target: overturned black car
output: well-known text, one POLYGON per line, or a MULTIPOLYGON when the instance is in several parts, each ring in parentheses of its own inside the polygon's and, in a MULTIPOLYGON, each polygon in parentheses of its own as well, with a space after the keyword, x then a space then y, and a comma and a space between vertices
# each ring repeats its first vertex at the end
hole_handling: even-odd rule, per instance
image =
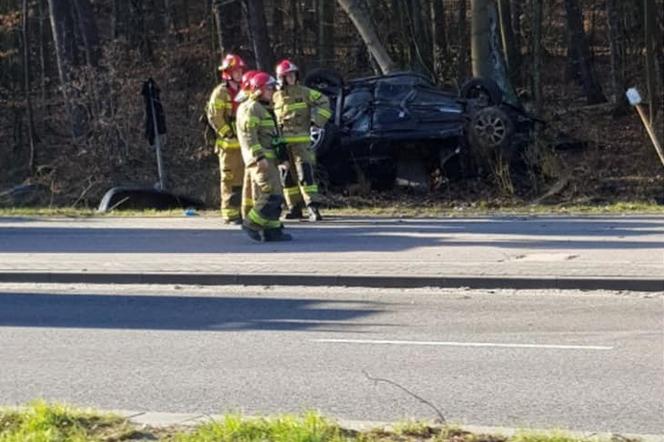
POLYGON ((326 94, 330 99, 334 113, 333 119, 326 128, 312 128, 312 145, 318 157, 323 181, 334 187, 364 180, 375 189, 387 189, 396 184, 412 187, 431 187, 431 177, 442 176, 452 179, 466 175, 467 163, 464 158, 468 156, 471 148, 485 150, 502 150, 508 155, 526 145, 534 120, 517 106, 505 103, 499 87, 492 80, 472 79, 465 83, 459 93, 439 89, 425 76, 411 72, 407 72, 357 79, 346 82, 333 71, 319 69, 311 72, 305 79, 305 84, 326 94))

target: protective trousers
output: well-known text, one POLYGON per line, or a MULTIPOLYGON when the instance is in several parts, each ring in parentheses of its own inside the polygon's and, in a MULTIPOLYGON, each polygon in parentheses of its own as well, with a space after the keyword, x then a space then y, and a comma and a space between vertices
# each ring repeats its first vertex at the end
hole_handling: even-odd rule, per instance
POLYGON ((263 171, 259 171, 257 166, 254 164, 246 168, 246 172, 250 175, 251 190, 253 202, 253 206, 249 211, 243 223, 245 227, 255 231, 267 231, 273 229, 279 229, 283 226, 279 220, 281 213, 281 208, 283 201, 282 189, 279 172, 276 161, 273 158, 268 160, 269 167, 263 171))
POLYGON ((243 186, 242 189, 242 200, 241 215, 243 219, 247 219, 249 212, 254 206, 253 192, 251 174, 249 170, 245 169, 243 186))
POLYGON ((240 220, 241 216, 242 189, 244 178, 244 164, 240 149, 238 144, 238 147, 228 147, 219 149, 220 174, 221 178, 221 214, 224 221, 231 222, 240 220))
POLYGON ((288 148, 291 166, 284 178, 284 194, 287 205, 289 209, 302 205, 303 201, 306 206, 320 204, 320 198, 318 190, 318 186, 315 177, 315 166, 316 162, 315 153, 311 150, 308 141, 305 143, 289 143, 288 148))

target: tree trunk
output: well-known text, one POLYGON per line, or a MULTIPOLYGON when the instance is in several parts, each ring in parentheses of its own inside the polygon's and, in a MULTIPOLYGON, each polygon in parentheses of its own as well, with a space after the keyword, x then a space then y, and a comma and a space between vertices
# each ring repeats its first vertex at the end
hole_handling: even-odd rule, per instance
POLYGON ((522 57, 523 33, 521 23, 522 18, 523 14, 523 0, 512 0, 512 22, 514 34, 514 45, 519 56, 522 57))
POLYGON ((286 43, 285 32, 285 9, 284 0, 272 0, 272 29, 273 41, 276 49, 278 50, 283 47, 286 43))
POLYGON ((336 10, 336 4, 334 1, 326 0, 319 1, 319 23, 318 46, 318 61, 321 66, 333 66, 335 61, 334 21, 336 10))
POLYGON ((502 45, 509 74, 509 78, 513 81, 518 78, 518 73, 520 66, 520 47, 518 50, 515 46, 515 38, 512 23, 511 0, 498 0, 498 7, 502 45))
POLYGON ((247 8, 247 19, 252 38, 252 42, 254 50, 254 54, 256 59, 256 65, 259 70, 271 71, 274 63, 274 57, 270 43, 269 37, 267 31, 267 24, 263 0, 245 0, 247 8))
POLYGON ((468 64, 468 56, 469 48, 468 41, 467 18, 467 13, 466 0, 461 0, 459 7, 457 20, 459 48, 457 72, 457 83, 460 85, 466 80, 469 75, 468 64))
POLYGON ((471 26, 471 53, 473 76, 494 80, 502 90, 506 101, 516 105, 518 101, 515 93, 507 74, 500 43, 499 19, 496 5, 493 0, 471 0, 472 19, 471 26))
POLYGON ((93 10, 89 0, 73 0, 73 3, 76 14, 78 28, 83 41, 87 64, 96 67, 99 61, 99 38, 93 10))
MULTIPOLYGON (((171 0, 163 0, 162 17, 162 23, 163 31, 166 35, 166 38, 170 40, 171 34, 176 28, 174 21, 174 16, 172 8, 171 0)), ((208 3, 208 7, 210 6, 208 3)))
POLYGON ((291 30, 291 49, 292 53, 299 56, 302 52, 302 37, 301 33, 302 28, 300 24, 300 15, 297 1, 291 1, 290 5, 291 9, 290 13, 293 26, 291 30))
MULTIPOLYGON (((402 0, 392 0, 391 3, 393 15, 397 24, 397 27, 400 40, 396 45, 399 49, 399 59, 397 64, 404 66, 411 66, 413 58, 413 46, 410 37, 409 27, 407 21, 406 6, 402 0)), ((376 9, 369 9, 371 11, 376 9)), ((397 31, 395 28, 395 34, 397 31)))
POLYGON ((605 102, 606 100, 599 83, 595 77, 591 63, 589 46, 583 26, 583 16, 577 0, 565 0, 565 4, 567 16, 568 29, 570 36, 570 43, 569 47, 572 52, 572 61, 574 70, 580 74, 582 87, 587 98, 588 104, 595 104, 605 102))
POLYGON ((619 0, 606 0, 606 8, 608 21, 611 69, 611 83, 613 95, 613 101, 617 110, 626 108, 628 103, 625 94, 626 89, 624 73, 625 68, 624 63, 625 50, 624 39, 624 31, 622 17, 624 10, 621 6, 622 2, 619 0))
POLYGON ((472 72, 473 76, 484 78, 493 78, 493 68, 490 59, 491 55, 489 42, 490 38, 489 9, 489 0, 471 0, 471 56, 472 72))
POLYGON ((543 15, 542 10, 542 0, 532 0, 532 86, 535 105, 535 113, 540 116, 542 112, 542 87, 541 78, 542 56, 541 52, 542 22, 543 15))
POLYGON ((130 36, 130 28, 133 18, 131 17, 132 11, 130 8, 134 0, 112 0, 112 15, 111 20, 112 34, 114 39, 122 37, 129 38, 130 36))
POLYGON ((29 152, 28 168, 31 174, 35 173, 36 150, 36 140, 31 92, 30 45, 29 35, 28 0, 22 0, 22 29, 23 51, 24 94, 25 94, 26 107, 28 120, 28 130, 29 152))
POLYGON ((49 11, 59 77, 64 100, 65 108, 71 122, 72 135, 77 138, 83 134, 83 122, 80 113, 75 111, 75 107, 72 100, 72 94, 70 88, 70 82, 73 63, 73 52, 71 47, 67 43, 74 30, 69 12, 68 0, 48 0, 49 4, 49 11))
POLYGON ((383 74, 387 74, 396 70, 396 66, 384 47, 379 40, 375 29, 368 15, 362 9, 358 3, 358 0, 337 0, 339 4, 349 17, 360 35, 372 56, 378 64, 383 74))
POLYGON ((241 5, 239 0, 231 3, 228 3, 223 0, 213 0, 213 12, 215 19, 219 48, 221 54, 236 52, 239 48, 239 41, 241 41, 242 10, 241 5))
POLYGON ((444 73, 444 66, 447 56, 447 26, 445 18, 444 0, 431 0, 430 9, 431 15, 432 53, 433 67, 436 80, 443 80, 444 73))
POLYGON ((411 49, 411 64, 416 70, 424 73, 429 71, 432 64, 432 60, 430 60, 431 46, 427 37, 427 29, 424 24, 421 13, 422 9, 421 0, 406 0, 405 9, 408 26, 408 32, 411 49))
POLYGON ((648 91, 649 107, 649 116, 651 124, 653 125, 657 111, 657 101, 659 97, 656 73, 657 54, 656 49, 656 12, 654 0, 644 0, 644 13, 645 19, 644 34, 646 54, 645 53, 646 63, 646 79, 648 91))
POLYGON ((138 47, 141 54, 144 58, 151 59, 153 54, 151 42, 146 29, 145 10, 143 0, 129 0, 131 12, 130 12, 129 17, 130 25, 128 31, 129 42, 134 47, 138 47))
POLYGON ((46 73, 47 65, 46 49, 48 44, 46 27, 48 19, 48 14, 44 7, 44 2, 40 0, 38 3, 39 7, 39 13, 40 17, 39 24, 39 49, 40 71, 40 83, 42 107, 47 99, 47 77, 46 73))

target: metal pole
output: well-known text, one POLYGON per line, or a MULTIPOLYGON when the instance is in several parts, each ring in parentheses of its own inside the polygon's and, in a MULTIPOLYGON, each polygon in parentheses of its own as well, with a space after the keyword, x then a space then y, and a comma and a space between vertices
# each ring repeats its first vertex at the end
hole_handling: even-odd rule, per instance
POLYGON ((159 178, 158 189, 162 191, 166 189, 162 155, 161 154, 161 141, 158 129, 156 115, 156 111, 154 103, 154 94, 153 87, 152 83, 149 84, 150 92, 150 102, 152 113, 152 117, 154 130, 155 144, 157 162, 158 174, 159 178))

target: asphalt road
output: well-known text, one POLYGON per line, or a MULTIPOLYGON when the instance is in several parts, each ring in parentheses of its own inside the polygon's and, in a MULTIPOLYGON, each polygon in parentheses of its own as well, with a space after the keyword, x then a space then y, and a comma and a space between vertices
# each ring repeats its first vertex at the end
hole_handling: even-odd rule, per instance
POLYGON ((391 384, 368 380, 367 375, 393 381, 437 406, 449 421, 466 424, 659 434, 664 432, 664 294, 633 293, 439 290, 413 290, 210 287, 73 287, 0 285, 0 404, 21 404, 39 397, 100 408, 184 412, 242 411, 248 414, 294 412, 314 408, 337 418, 375 420, 436 417, 432 409, 391 384))
POLYGON ((290 243, 253 244, 237 226, 223 227, 218 218, 191 217, 185 218, 96 218, 87 219, 0 218, 0 280, 5 272, 27 272, 85 274, 97 273, 118 274, 154 273, 201 274, 239 274, 364 276, 459 277, 595 278, 604 279, 618 277, 631 279, 652 278, 664 281, 664 216, 635 216, 631 217, 506 217, 419 219, 333 219, 320 223, 289 223, 287 229, 295 238, 290 243))

